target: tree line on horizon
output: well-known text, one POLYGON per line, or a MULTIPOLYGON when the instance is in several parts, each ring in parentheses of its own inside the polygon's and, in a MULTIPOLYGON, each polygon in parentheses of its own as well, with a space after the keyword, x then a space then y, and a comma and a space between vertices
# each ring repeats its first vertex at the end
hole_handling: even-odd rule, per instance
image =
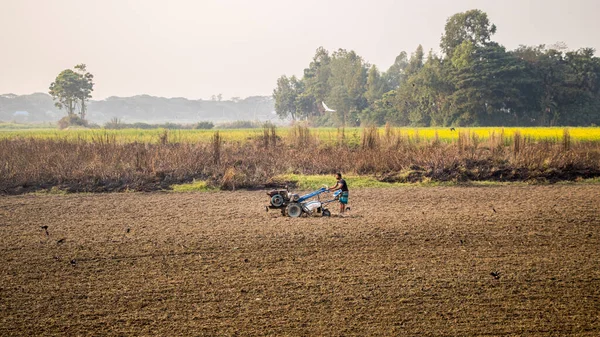
MULTIPOLYGON (((116 119, 120 120, 123 125, 141 123, 152 124, 160 124, 169 123, 194 125, 199 122, 227 123, 238 120, 245 121, 261 121, 278 119, 273 113, 274 109, 272 96, 255 96, 226 100, 192 100, 180 97, 170 98, 145 95, 137 95, 128 97, 119 97, 113 96, 100 100, 89 99, 85 103, 85 118, 91 125, 95 124, 112 123, 116 119)), ((80 103, 73 102, 73 113, 71 119, 66 108, 59 109, 49 94, 43 93, 35 93, 26 95, 0 94, 0 122, 31 123, 54 123, 63 118, 71 123, 80 123, 80 103)))
POLYGON ((600 59, 594 55, 595 50, 589 47, 569 52, 563 42, 548 46, 521 46, 511 51, 491 39, 497 27, 490 22, 485 12, 475 9, 453 15, 448 19, 440 42, 441 56, 431 51, 426 56, 421 44, 410 56, 403 50, 386 72, 367 62, 354 51, 339 49, 330 53, 321 46, 318 50, 301 77, 281 75, 273 92, 276 113, 282 118, 297 120, 308 120, 315 126, 389 125, 422 127, 435 126, 585 126, 600 125, 600 59))

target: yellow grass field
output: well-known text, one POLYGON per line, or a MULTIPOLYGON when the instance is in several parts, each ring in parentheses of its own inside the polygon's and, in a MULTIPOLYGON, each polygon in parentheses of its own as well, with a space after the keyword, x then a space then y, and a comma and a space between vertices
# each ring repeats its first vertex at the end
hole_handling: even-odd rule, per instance
MULTIPOLYGON (((224 141, 235 142, 242 142, 263 136, 264 129, 193 130, 174 130, 156 129, 152 130, 134 129, 113 130, 105 129, 82 129, 68 130, 46 129, 10 130, 0 131, 0 139, 27 138, 48 138, 70 140, 97 141, 108 140, 120 143, 138 142, 145 143, 159 142, 166 136, 169 142, 182 142, 187 143, 208 142, 217 130, 224 141)), ((449 128, 392 128, 393 133, 418 141, 425 141, 437 138, 441 141, 450 142, 457 140, 460 133, 471 135, 475 134, 482 140, 495 136, 502 135, 507 138, 512 138, 516 131, 523 137, 538 140, 561 141, 565 130, 568 130, 572 141, 587 142, 591 141, 596 142, 600 141, 600 127, 539 127, 531 128, 484 127, 480 128, 457 128, 453 131, 449 128)), ((342 137, 349 143, 359 143, 363 132, 363 128, 309 128, 310 135, 323 143, 330 143, 338 141, 342 137)), ((276 128, 277 135, 284 138, 289 137, 297 130, 291 127, 276 128)), ((378 128, 379 136, 385 137, 386 128, 378 128)))

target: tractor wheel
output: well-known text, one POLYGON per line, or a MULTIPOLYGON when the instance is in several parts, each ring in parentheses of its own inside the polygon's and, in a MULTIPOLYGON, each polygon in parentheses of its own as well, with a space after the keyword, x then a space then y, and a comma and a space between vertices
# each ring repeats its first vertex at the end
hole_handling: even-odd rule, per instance
POLYGON ((331 212, 328 210, 326 209, 322 211, 322 216, 329 217, 331 216, 331 212))
POLYGON ((288 205, 286 210, 287 214, 291 217, 298 217, 302 214, 302 210, 301 206, 297 203, 292 203, 288 205))
POLYGON ((284 200, 283 196, 279 194, 276 194, 272 196, 271 200, 271 204, 276 207, 279 207, 283 205, 284 201, 284 200))

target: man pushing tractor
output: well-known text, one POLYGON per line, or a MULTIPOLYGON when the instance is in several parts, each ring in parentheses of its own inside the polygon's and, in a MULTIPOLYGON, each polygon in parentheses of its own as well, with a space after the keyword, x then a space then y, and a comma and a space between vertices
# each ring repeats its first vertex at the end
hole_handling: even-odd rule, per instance
POLYGON ((348 202, 349 193, 347 183, 342 177, 341 173, 337 173, 335 177, 337 181, 335 186, 329 188, 325 186, 317 190, 301 196, 290 192, 286 186, 286 190, 273 190, 266 192, 270 199, 270 204, 265 207, 267 211, 270 209, 279 209, 283 215, 293 217, 298 217, 302 215, 321 214, 323 217, 332 215, 325 205, 337 200, 340 204, 340 215, 350 208, 346 206, 348 202), (320 201, 320 195, 327 192, 333 192, 333 199, 324 201, 320 201), (311 198, 316 197, 316 200, 311 198))
POLYGON ((346 181, 342 178, 342 174, 337 172, 336 177, 337 182, 335 186, 329 188, 329 191, 336 191, 340 189, 341 193, 339 197, 340 209, 340 214, 343 214, 345 212, 347 203, 348 203, 349 192, 348 187, 346 181))

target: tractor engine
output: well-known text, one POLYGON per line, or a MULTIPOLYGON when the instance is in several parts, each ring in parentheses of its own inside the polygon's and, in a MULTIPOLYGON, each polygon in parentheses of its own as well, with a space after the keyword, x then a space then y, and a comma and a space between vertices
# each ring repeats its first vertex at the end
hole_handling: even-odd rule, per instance
POLYGON ((275 208, 279 208, 283 206, 288 204, 290 199, 289 200, 288 191, 286 190, 272 190, 267 192, 267 194, 270 198, 270 202, 271 206, 275 208))

